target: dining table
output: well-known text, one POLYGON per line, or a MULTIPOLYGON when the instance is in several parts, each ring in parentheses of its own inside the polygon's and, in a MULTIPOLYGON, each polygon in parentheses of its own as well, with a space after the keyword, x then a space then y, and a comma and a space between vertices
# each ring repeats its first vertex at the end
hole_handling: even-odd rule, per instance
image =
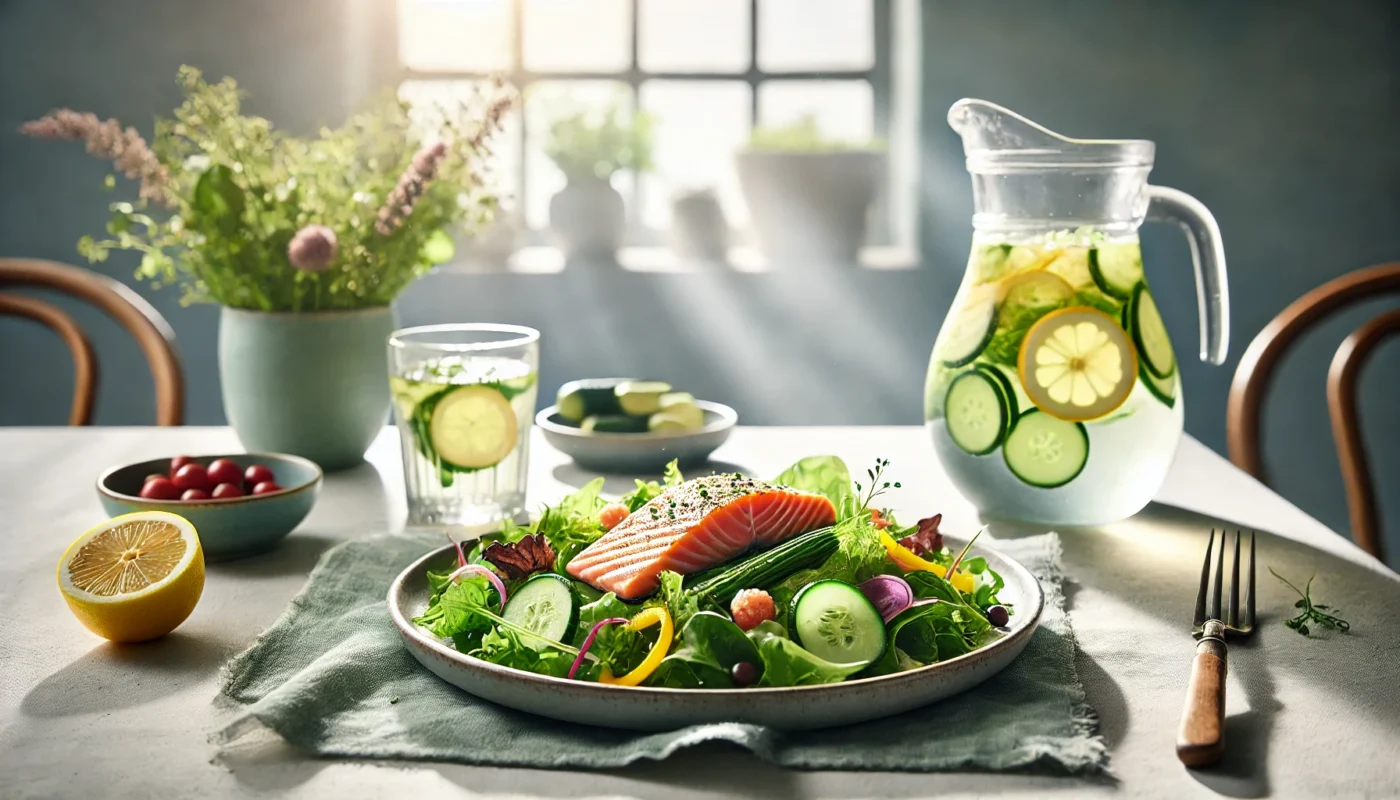
MULTIPOLYGON (((70 614, 55 583, 55 567, 70 541, 105 518, 93 482, 110 466, 162 457, 241 452, 233 430, 222 427, 0 427, 0 798, 386 797, 1050 797, 1400 797, 1400 576, 1188 435, 1183 439, 1164 484, 1149 507, 1127 520, 1102 526, 1050 528, 981 517, 941 469, 923 427, 738 427, 705 468, 771 476, 805 455, 837 454, 854 467, 885 458, 902 487, 881 500, 909 519, 941 512, 944 530, 969 534, 986 523, 990 541, 1057 531, 1061 540, 1066 604, 1078 643, 1076 666, 1110 760, 1097 774, 808 771, 782 769, 728 744, 701 744, 653 761, 607 771, 547 770, 311 757, 264 729, 222 745, 210 739, 238 710, 218 693, 220 668, 281 616, 323 553, 341 542, 404 529, 406 510, 398 432, 386 427, 359 466, 328 474, 310 517, 271 553, 209 565, 203 597, 191 616, 172 634, 142 645, 112 645, 93 636, 70 614), (1194 647, 1190 626, 1207 536, 1223 528, 1258 532, 1259 632, 1230 646, 1225 759, 1213 768, 1186 769, 1174 748, 1194 647), (1340 607, 1352 630, 1302 636, 1285 626, 1294 598, 1264 567, 1299 582, 1314 574, 1317 599, 1340 607)), ((537 429, 531 444, 527 501, 534 506, 553 501, 595 477, 546 444, 537 429)), ((607 476, 606 492, 632 489, 631 476, 607 476)))

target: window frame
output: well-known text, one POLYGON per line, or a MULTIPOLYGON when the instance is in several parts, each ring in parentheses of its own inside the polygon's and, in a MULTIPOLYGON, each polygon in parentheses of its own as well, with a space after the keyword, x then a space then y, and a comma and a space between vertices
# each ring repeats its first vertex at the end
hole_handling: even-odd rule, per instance
MULTIPOLYGON (((759 124, 760 87, 767 82, 802 81, 863 81, 871 87, 874 137, 891 143, 894 95, 893 54, 894 38, 892 0, 872 0, 873 63, 867 69, 772 71, 759 68, 760 0, 748 0, 749 28, 748 69, 728 72, 644 70, 639 63, 639 0, 626 0, 630 13, 629 67, 620 71, 529 70, 524 67, 524 0, 509 0, 512 20, 511 67, 504 71, 426 70, 411 68, 403 62, 398 36, 394 36, 394 59, 398 69, 398 82, 479 81, 500 77, 523 95, 535 83, 555 81, 614 81, 627 86, 632 112, 640 106, 642 85, 650 81, 743 82, 750 90, 749 131, 759 124)), ((626 246, 654 246, 665 242, 665 231, 645 226, 641 218, 646 183, 635 175, 624 203, 627 217, 626 246)), ((875 245, 908 244, 895 242, 895 228, 890 212, 892 185, 887 181, 882 185, 873 209, 869 239, 875 245)), ((531 161, 525 156, 532 133, 525 113, 517 115, 520 132, 516 206, 523 220, 531 161)), ((521 246, 549 244, 547 231, 522 225, 521 246)))

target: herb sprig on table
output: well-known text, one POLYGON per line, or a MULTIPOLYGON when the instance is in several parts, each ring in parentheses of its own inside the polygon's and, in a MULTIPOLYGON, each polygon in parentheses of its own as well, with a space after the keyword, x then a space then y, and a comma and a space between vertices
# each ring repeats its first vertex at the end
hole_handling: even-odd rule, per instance
POLYGON ((1350 630, 1350 624, 1339 616, 1340 610, 1325 604, 1315 603, 1311 597, 1311 585, 1315 575, 1310 577, 1304 588, 1300 589, 1270 567, 1269 571, 1275 577, 1300 595, 1300 599, 1293 605, 1301 611, 1298 615, 1284 621, 1284 625, 1307 637, 1311 631, 1309 624, 1346 633, 1350 630))

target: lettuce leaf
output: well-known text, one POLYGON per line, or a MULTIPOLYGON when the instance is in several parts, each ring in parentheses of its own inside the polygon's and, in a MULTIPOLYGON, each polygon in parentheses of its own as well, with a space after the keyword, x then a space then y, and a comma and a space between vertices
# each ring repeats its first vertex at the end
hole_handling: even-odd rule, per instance
POLYGON ((677 688, 733 688, 731 670, 735 664, 745 660, 758 666, 761 662, 757 647, 736 624, 720 614, 709 612, 700 612, 693 615, 683 629, 681 637, 682 645, 664 659, 649 684, 677 688))
POLYGON ((664 469, 662 482, 652 481, 635 480, 636 487, 633 492, 624 495, 620 498, 620 502, 628 507, 629 512, 634 512, 659 495, 666 489, 680 484, 685 480, 678 468, 678 461, 673 459, 664 469))
POLYGON ((816 656, 788 638, 785 627, 769 619, 748 632, 747 636, 757 648, 763 667, 763 673, 758 685, 766 687, 812 685, 839 682, 866 667, 866 661, 849 664, 834 664, 816 656))
POLYGON ((773 479, 772 483, 803 491, 821 494, 831 500, 838 510, 854 500, 850 474, 846 464, 837 456, 811 456, 800 460, 773 479))

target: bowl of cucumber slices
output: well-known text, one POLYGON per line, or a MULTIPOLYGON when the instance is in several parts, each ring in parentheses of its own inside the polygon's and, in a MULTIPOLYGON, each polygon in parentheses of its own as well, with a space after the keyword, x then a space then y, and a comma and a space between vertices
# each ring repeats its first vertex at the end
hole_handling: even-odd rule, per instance
POLYGON ((727 440, 738 419, 735 410, 723 404, 699 400, 665 382, 625 378, 600 378, 571 381, 560 388, 556 404, 540 411, 535 418, 550 445, 570 456, 580 467, 600 472, 643 473, 659 471, 673 459, 683 465, 700 463, 727 440))

